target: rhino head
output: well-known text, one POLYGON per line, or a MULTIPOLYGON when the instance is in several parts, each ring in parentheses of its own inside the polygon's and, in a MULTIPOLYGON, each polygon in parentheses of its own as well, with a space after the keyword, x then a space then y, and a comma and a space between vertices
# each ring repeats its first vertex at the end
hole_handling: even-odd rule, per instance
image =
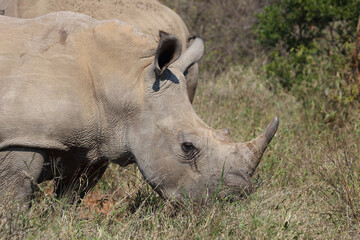
POLYGON ((162 196, 182 201, 185 197, 201 201, 219 190, 225 195, 242 191, 250 185, 252 176, 266 148, 277 130, 279 120, 275 117, 262 134, 253 140, 245 143, 236 143, 231 140, 229 130, 215 130, 206 125, 195 112, 189 100, 187 93, 185 76, 188 68, 200 60, 204 52, 204 44, 201 38, 194 37, 192 45, 181 55, 181 42, 174 36, 160 31, 160 39, 153 63, 148 68, 144 77, 144 96, 137 118, 131 125, 129 132, 129 139, 131 151, 140 170, 148 183, 162 196))

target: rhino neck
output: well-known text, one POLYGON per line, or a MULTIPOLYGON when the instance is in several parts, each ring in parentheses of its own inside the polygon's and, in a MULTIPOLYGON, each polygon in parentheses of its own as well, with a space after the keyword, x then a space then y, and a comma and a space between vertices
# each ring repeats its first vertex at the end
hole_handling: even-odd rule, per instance
POLYGON ((98 119, 97 123, 99 130, 99 142, 102 143, 100 149, 101 155, 110 161, 125 166, 135 161, 129 145, 129 135, 130 129, 134 124, 134 122, 142 111, 141 106, 142 99, 139 93, 141 86, 135 83, 130 87, 126 84, 127 80, 123 77, 115 78, 100 78, 98 74, 97 77, 92 76, 91 78, 94 83, 94 98, 96 102, 98 119))
POLYGON ((95 64, 92 66, 89 64, 88 74, 94 86, 94 97, 97 104, 99 132, 99 139, 101 143, 100 151, 102 156, 114 163, 124 166, 135 162, 135 158, 130 147, 129 138, 130 130, 140 116, 143 111, 142 107, 144 99, 143 95, 144 91, 143 80, 145 68, 140 64, 133 73, 126 72, 122 67, 110 72, 95 64))

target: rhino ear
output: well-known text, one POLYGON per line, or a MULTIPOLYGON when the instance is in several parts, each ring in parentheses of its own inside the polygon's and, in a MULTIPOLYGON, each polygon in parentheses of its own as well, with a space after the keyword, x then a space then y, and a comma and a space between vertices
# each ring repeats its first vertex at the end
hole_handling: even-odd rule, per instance
POLYGON ((167 68, 168 66, 178 59, 181 53, 182 49, 181 44, 177 37, 175 36, 162 31, 160 31, 159 34, 160 38, 157 50, 155 56, 154 67, 155 65, 155 73, 157 77, 161 75, 167 68))
POLYGON ((189 67, 190 69, 190 67, 201 59, 203 55, 205 50, 205 46, 203 41, 200 37, 196 36, 192 36, 188 40, 190 46, 188 48, 181 56, 173 66, 177 68, 184 73, 186 72, 189 67))

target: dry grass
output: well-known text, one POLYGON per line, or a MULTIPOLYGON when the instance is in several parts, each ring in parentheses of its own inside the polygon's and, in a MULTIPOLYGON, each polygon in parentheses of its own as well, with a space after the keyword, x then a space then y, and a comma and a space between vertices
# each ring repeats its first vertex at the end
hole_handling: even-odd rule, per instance
POLYGON ((207 123, 216 128, 230 127, 234 140, 246 141, 259 133, 276 114, 280 119, 280 129, 265 154, 254 178, 258 188, 246 198, 233 202, 228 202, 219 200, 208 206, 198 206, 191 204, 178 208, 159 198, 144 182, 140 174, 134 166, 124 168, 112 165, 101 181, 80 206, 68 206, 63 202, 57 202, 49 194, 50 183, 42 184, 30 212, 22 212, 12 208, 12 203, 0 209, 0 239, 123 239, 306 239, 359 239, 360 199, 360 152, 359 148, 360 136, 359 111, 354 109, 354 121, 346 123, 343 128, 333 128, 322 123, 316 122, 307 117, 307 110, 291 96, 267 84, 259 74, 259 68, 255 66, 247 68, 235 67, 215 79, 201 79, 194 105, 195 109, 207 123))

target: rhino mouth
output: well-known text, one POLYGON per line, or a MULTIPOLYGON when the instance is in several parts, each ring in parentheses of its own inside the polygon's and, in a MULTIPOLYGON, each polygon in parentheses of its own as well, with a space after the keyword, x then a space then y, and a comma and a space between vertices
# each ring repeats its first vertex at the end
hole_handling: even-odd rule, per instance
MULTIPOLYGON (((249 177, 246 177, 246 174, 245 174, 240 171, 234 170, 235 171, 231 171, 229 172, 227 177, 233 177, 238 178, 245 182, 250 182, 250 181, 249 177)), ((252 176, 250 175, 249 175, 250 177, 252 176)))

